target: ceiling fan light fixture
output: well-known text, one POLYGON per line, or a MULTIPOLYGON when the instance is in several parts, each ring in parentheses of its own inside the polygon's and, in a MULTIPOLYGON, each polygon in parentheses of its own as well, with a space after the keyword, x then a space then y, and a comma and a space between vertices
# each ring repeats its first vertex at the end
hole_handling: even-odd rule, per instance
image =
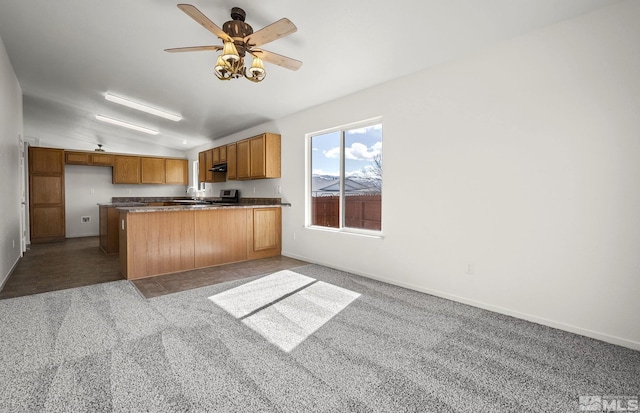
POLYGON ((222 54, 221 56, 224 61, 231 64, 240 60, 240 57, 236 47, 233 41, 225 41, 224 44, 222 54))
POLYGON ((266 76, 266 71, 263 64, 262 59, 258 58, 259 57, 254 57, 252 64, 248 71, 250 76, 244 76, 248 79, 255 82, 259 82, 263 80, 266 76))

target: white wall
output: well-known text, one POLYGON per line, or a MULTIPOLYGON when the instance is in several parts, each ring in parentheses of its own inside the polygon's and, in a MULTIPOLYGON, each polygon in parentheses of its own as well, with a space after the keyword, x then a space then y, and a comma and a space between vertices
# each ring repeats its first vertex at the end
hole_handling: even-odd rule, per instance
MULTIPOLYGON (((281 133, 283 139, 281 195, 294 206, 283 210, 283 253, 427 292, 640 350, 640 184, 640 24, 640 2, 629 1, 532 33, 454 63, 412 75, 243 132, 219 141, 224 143, 266 131, 281 133), (377 116, 383 116, 384 138, 383 239, 376 239, 304 228, 305 204, 305 134, 311 132, 377 116), (472 264, 474 275, 464 274, 468 264, 472 264)), ((254 181, 240 185, 257 187, 260 195, 271 196, 273 183, 254 181)))
POLYGON ((6 52, 2 39, 0 39, 0 175, 0 186, 2 190, 0 202, 0 287, 2 286, 21 255, 20 246, 20 198, 19 137, 23 132, 22 115, 22 92, 6 52))
POLYGON ((99 235, 99 212, 98 203, 110 203, 112 197, 153 197, 176 196, 186 196, 186 185, 140 185, 112 184, 112 167, 85 166, 79 165, 65 165, 65 201, 66 223, 66 237, 69 238, 99 235), (84 223, 80 221, 83 216, 90 216, 90 223, 84 223))

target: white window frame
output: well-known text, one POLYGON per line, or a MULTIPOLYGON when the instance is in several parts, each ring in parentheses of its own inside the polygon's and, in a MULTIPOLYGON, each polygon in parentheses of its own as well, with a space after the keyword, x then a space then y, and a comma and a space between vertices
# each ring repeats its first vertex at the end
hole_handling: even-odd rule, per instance
MULTIPOLYGON (((344 212, 345 193, 344 189, 345 161, 344 151, 345 147, 345 132, 351 129, 356 129, 383 123, 382 117, 376 117, 365 120, 325 129, 305 134, 305 204, 305 228, 316 230, 365 236, 379 238, 383 238, 384 224, 384 203, 381 199, 381 230, 374 230, 345 227, 344 222, 345 217, 344 212), (340 132, 340 190, 339 209, 340 213, 339 222, 339 228, 327 227, 312 224, 312 167, 312 137, 327 134, 333 132, 340 132)), ((382 185, 384 188, 384 169, 383 171, 382 185)), ((383 127, 383 136, 384 134, 384 125, 383 127)))

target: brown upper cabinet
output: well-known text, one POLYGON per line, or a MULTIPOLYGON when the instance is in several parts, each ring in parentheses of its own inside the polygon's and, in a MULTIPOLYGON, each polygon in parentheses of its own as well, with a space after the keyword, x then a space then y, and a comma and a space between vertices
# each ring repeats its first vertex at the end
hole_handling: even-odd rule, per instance
POLYGON ((30 238, 32 243, 59 241, 65 240, 65 198, 64 175, 64 162, 65 157, 63 149, 59 149, 35 147, 30 147, 28 156, 29 166, 29 194, 30 238))
POLYGON ((236 150, 237 148, 236 157, 236 171, 237 169, 236 178, 239 179, 250 179, 250 150, 249 139, 245 139, 236 143, 236 150))
POLYGON ((281 176, 281 146, 280 135, 267 133, 237 142, 237 179, 247 179, 278 178, 281 176))
POLYGON ((221 146, 219 147, 213 148, 213 165, 215 165, 228 162, 227 161, 227 147, 225 146, 221 146))
POLYGON ((65 151, 65 163, 68 164, 80 165, 101 166, 113 166, 114 160, 114 155, 112 154, 97 153, 74 151, 65 151))
POLYGON ((224 151, 221 151, 219 147, 200 152, 198 156, 199 166, 198 176, 199 178, 199 182, 226 182, 226 172, 214 172, 210 170, 215 164, 223 163, 220 157, 222 152, 226 163, 227 152, 225 147, 224 151))
POLYGON ((188 160, 184 159, 165 159, 165 168, 166 172, 165 181, 166 184, 179 184, 188 185, 188 160))
POLYGON ((226 146, 227 160, 227 178, 230 180, 237 180, 237 143, 233 143, 226 146))
POLYGON ((250 138, 200 152, 198 157, 199 163, 199 182, 223 182, 227 180, 243 180, 281 177, 281 138, 279 134, 266 133, 250 138), (227 172, 214 172, 210 171, 213 165, 227 164, 227 172))
POLYGON ((165 165, 165 158, 148 157, 140 157, 141 165, 141 178, 140 182, 144 184, 161 184, 165 183, 166 172, 165 165))
POLYGON ((140 156, 134 156, 116 155, 114 161, 112 180, 114 184, 140 184, 140 156))

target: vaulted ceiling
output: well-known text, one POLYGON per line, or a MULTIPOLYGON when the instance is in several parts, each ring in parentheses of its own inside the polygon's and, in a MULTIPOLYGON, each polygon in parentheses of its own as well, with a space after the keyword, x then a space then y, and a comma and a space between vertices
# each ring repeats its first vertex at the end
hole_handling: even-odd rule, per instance
POLYGON ((23 91, 25 135, 54 141, 58 138, 76 141, 79 149, 99 143, 109 146, 122 146, 129 142, 162 145, 173 149, 186 150, 270 120, 276 119, 398 77, 449 61, 519 35, 618 2, 614 0, 417 0, 376 1, 366 0, 301 2, 281 0, 254 2, 246 0, 193 0, 193 4, 219 26, 230 19, 230 8, 238 6, 247 12, 246 20, 256 31, 283 17, 289 18, 298 28, 298 32, 263 46, 267 50, 303 61, 301 70, 291 71, 266 63, 267 77, 261 84, 241 79, 220 82, 212 73, 217 54, 213 52, 165 53, 165 48, 220 44, 220 40, 177 8, 174 2, 154 0, 3 0, 0 4, 0 34, 23 91), (122 96, 182 115, 183 121, 173 122, 105 101, 106 92, 122 96), (159 135, 153 136, 97 122, 95 114, 107 115, 160 130, 159 135))

